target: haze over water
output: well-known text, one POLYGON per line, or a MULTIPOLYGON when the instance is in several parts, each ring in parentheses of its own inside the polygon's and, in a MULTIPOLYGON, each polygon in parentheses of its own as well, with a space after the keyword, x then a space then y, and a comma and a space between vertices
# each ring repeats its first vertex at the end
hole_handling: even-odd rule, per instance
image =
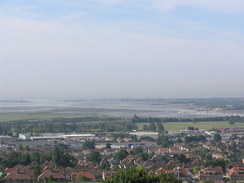
POLYGON ((216 111, 202 110, 200 111, 193 106, 188 104, 165 104, 161 102, 143 101, 132 101, 110 100, 52 100, 36 100, 4 101, 0 101, 0 113, 35 113, 74 114, 82 116, 87 115, 92 115, 96 114, 109 115, 119 117, 133 117, 134 114, 147 117, 149 116, 154 117, 214 117, 235 115, 244 116, 244 111, 238 111, 226 110, 216 111))

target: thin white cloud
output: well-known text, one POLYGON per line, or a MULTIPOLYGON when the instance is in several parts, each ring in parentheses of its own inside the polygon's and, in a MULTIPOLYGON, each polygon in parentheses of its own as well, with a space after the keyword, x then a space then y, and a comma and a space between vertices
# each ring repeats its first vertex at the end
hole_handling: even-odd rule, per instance
POLYGON ((144 0, 147 1, 149 3, 151 3, 155 8, 159 8, 162 11, 168 11, 173 9, 177 7, 185 6, 188 7, 192 7, 203 8, 212 10, 220 12, 228 13, 239 12, 243 12, 244 10, 244 1, 242 0, 144 0))
MULTIPOLYGON (((96 21, 69 21, 82 14, 70 14, 65 21, 65 16, 58 19, 39 20, 28 18, 21 18, 15 15, 11 16, 0 16, 1 25, 0 34, 0 65, 0 83, 4 83, 0 87, 1 96, 82 96, 97 97, 98 92, 101 97, 139 96, 143 97, 152 96, 156 97, 199 96, 210 96, 214 94, 223 95, 235 95, 237 91, 244 94, 244 88, 240 84, 244 76, 242 71, 244 58, 243 45, 232 40, 222 41, 213 38, 204 40, 190 37, 185 40, 184 35, 193 32, 206 32, 216 35, 221 35, 220 39, 237 39, 239 35, 218 30, 207 29, 200 24, 191 24, 191 30, 179 30, 161 27, 155 24, 149 24, 135 20, 115 22, 109 21, 100 22, 96 21), (174 32, 174 37, 167 32, 174 32)), ((168 10, 178 6, 187 5, 186 0, 179 4, 168 5, 168 10)), ((107 5, 112 4, 117 1, 111 1, 107 5)), ((156 1, 160 4, 164 1, 156 1)))
POLYGON ((113 5, 118 3, 122 0, 88 0, 91 2, 105 5, 113 5))

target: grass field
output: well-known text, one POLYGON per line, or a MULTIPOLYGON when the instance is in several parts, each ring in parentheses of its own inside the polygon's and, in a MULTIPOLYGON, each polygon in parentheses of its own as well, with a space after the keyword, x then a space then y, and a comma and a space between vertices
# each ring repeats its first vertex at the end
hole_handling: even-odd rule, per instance
MULTIPOLYGON (((244 128, 244 123, 235 123, 235 125, 231 125, 226 121, 222 121, 218 122, 214 121, 211 121, 207 122, 199 122, 195 123, 189 122, 176 122, 164 123, 163 125, 166 131, 176 131, 183 130, 187 129, 188 126, 190 126, 198 128, 202 130, 205 130, 215 128, 244 128)), ((139 130, 141 130, 143 129, 143 125, 146 124, 148 125, 148 123, 137 123, 139 130)))

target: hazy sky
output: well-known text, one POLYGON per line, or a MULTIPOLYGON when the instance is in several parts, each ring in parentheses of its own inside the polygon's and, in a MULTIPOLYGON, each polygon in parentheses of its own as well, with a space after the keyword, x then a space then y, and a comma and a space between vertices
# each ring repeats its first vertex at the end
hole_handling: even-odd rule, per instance
POLYGON ((0 0, 0 98, 63 97, 97 98, 146 97, 203 97, 244 96, 244 0, 0 0))

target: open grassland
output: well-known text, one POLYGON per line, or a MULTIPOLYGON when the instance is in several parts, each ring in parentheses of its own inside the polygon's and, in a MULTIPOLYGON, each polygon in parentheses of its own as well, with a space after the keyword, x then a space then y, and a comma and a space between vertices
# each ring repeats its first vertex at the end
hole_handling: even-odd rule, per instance
MULTIPOLYGON (((168 122, 163 124, 164 127, 166 131, 174 131, 185 130, 189 126, 197 128, 201 130, 205 130, 215 128, 244 128, 244 123, 240 123, 238 122, 234 124, 236 125, 231 125, 226 121, 209 121, 207 122, 199 122, 195 123, 191 122, 168 122)), ((143 125, 146 124, 148 125, 149 123, 137 123, 139 130, 143 130, 143 125)))

